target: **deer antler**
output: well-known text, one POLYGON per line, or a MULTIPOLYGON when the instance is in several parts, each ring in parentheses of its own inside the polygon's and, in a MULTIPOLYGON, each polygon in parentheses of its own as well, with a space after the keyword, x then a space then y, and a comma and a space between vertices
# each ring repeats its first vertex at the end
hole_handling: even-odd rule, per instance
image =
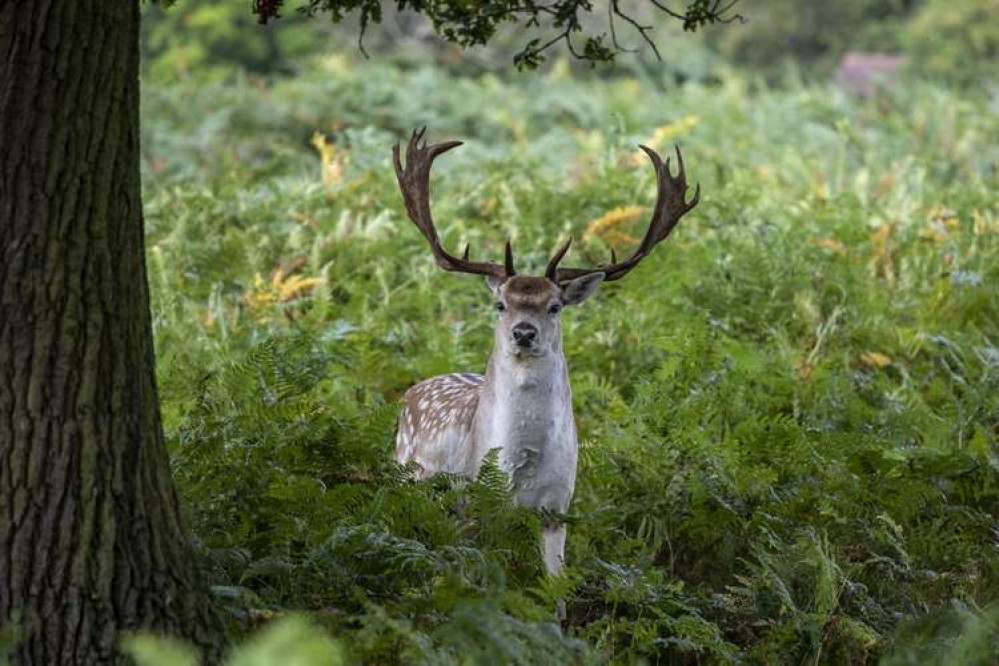
POLYGON ((546 277, 560 283, 586 275, 599 272, 605 273, 605 281, 617 280, 625 276, 647 256, 655 246, 669 235, 683 216, 699 203, 700 185, 696 186, 694 195, 688 204, 685 200, 688 187, 681 153, 678 147, 675 148, 679 170, 677 176, 671 176, 669 157, 664 164, 657 152, 641 144, 640 148, 649 156, 655 169, 657 181, 657 200, 648 229, 640 245, 628 259, 618 263, 612 249, 610 263, 593 268, 558 268, 557 264, 568 248, 568 243, 564 245, 551 261, 546 272, 546 277))
POLYGON ((508 238, 505 249, 505 260, 503 265, 491 262, 469 262, 469 248, 467 244, 461 258, 450 254, 442 246, 432 219, 429 200, 429 182, 432 163, 436 157, 462 144, 462 141, 451 141, 427 145, 423 138, 426 131, 425 127, 414 130, 407 146, 404 169, 401 161, 399 144, 393 146, 393 160, 398 181, 408 215, 430 244, 436 262, 443 270, 492 276, 504 279, 515 275, 511 245, 508 238))

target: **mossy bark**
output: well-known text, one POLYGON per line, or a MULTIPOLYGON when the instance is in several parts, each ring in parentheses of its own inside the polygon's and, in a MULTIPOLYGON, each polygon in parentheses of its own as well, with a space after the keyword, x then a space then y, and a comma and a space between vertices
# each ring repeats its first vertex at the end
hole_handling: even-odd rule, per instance
POLYGON ((139 7, 137 0, 5 0, 0 3, 0 627, 16 623, 24 637, 11 656, 15 664, 103 664, 120 660, 116 647, 121 631, 147 629, 191 639, 214 657, 222 636, 221 625, 195 572, 164 445, 157 398, 140 195, 138 43, 139 7))

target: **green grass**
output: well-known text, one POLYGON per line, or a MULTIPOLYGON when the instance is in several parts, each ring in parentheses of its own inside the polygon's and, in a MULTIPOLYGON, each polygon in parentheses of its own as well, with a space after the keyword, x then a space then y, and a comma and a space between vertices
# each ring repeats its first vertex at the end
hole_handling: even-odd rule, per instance
POLYGON ((331 58, 289 80, 145 88, 143 107, 147 230, 161 394, 176 476, 207 574, 237 636, 276 616, 302 610, 340 642, 349 661, 369 663, 877 663, 993 663, 999 493, 995 452, 999 427, 999 208, 996 203, 999 118, 987 104, 914 82, 864 104, 822 86, 767 91, 727 77, 718 86, 663 87, 658 80, 573 75, 569 69, 500 78, 331 58), (582 449, 563 578, 545 580, 536 548, 538 517, 510 504, 502 476, 491 466, 471 485, 440 478, 418 483, 391 461, 397 400, 409 385, 443 371, 482 371, 491 345, 492 303, 481 280, 438 271, 422 238, 405 217, 390 165, 390 146, 424 122, 434 139, 464 138, 468 145, 440 159, 433 187, 435 218, 449 248, 471 241, 474 256, 498 258, 506 235, 512 236, 520 265, 540 273, 550 251, 569 233, 576 238, 570 263, 598 262, 642 232, 648 211, 588 234, 591 222, 622 206, 652 206, 652 169, 635 155, 638 142, 678 143, 705 196, 669 241, 629 276, 565 316, 565 338, 582 449), (345 165, 321 178, 319 153, 309 141, 318 129, 345 165), (560 636, 551 620, 552 600, 569 599, 570 627, 560 636))

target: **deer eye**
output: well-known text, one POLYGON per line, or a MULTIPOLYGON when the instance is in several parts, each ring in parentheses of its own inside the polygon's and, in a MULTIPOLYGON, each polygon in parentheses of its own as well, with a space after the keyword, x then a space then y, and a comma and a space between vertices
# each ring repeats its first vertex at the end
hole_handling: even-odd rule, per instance
POLYGON ((501 302, 496 302, 495 304, 495 308, 496 310, 501 312, 505 310, 506 306, 501 302))
POLYGON ((554 304, 549 308, 548 312, 553 315, 557 314, 561 311, 562 307, 562 305, 557 303, 555 304, 554 304))

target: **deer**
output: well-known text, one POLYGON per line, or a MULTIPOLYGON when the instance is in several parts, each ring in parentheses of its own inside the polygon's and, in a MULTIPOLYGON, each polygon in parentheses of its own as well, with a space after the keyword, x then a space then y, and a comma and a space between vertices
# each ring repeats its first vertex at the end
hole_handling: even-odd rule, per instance
MULTIPOLYGON (((474 479, 490 449, 499 449, 497 464, 509 476, 514 502, 551 516, 565 514, 574 492, 577 468, 578 444, 567 365, 562 345, 560 315, 565 307, 579 305, 593 295, 601 283, 623 279, 669 235, 681 219, 701 200, 699 183, 688 203, 686 197, 688 189, 682 155, 675 146, 678 174, 672 175, 669 161, 647 146, 640 146, 654 165, 658 196, 645 235, 630 257, 619 262, 612 248, 610 262, 590 268, 572 268, 559 265, 572 243, 571 235, 550 258, 543 276, 520 275, 515 269, 510 239, 506 240, 504 263, 470 260, 468 244, 460 257, 444 249, 432 218, 429 193, 431 167, 436 158, 463 143, 455 140, 426 145, 424 128, 413 130, 402 162, 398 143, 392 148, 394 167, 408 217, 428 242, 436 264, 445 271, 484 276, 492 295, 497 313, 493 348, 484 373, 447 373, 417 383, 405 392, 398 421, 395 458, 399 464, 417 463, 417 479, 443 473, 474 479)), ((547 574, 557 575, 563 570, 566 529, 561 521, 543 520, 541 554, 547 574)), ((564 601, 557 614, 564 620, 564 601)))

